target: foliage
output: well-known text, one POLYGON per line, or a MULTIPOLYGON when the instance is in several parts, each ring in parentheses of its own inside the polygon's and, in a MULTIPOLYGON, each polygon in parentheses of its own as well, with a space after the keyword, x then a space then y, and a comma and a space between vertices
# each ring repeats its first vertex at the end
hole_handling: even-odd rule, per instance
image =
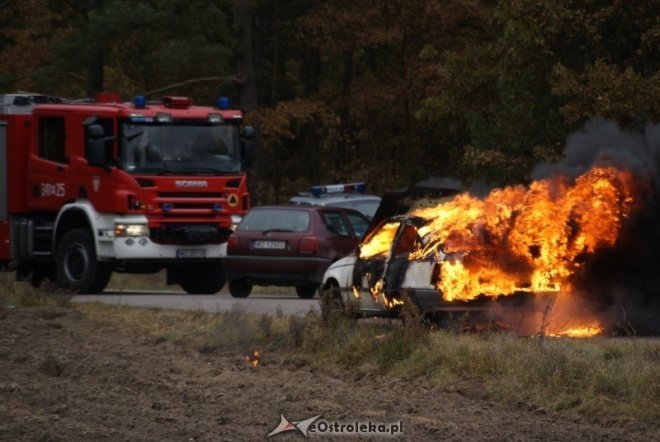
POLYGON ((126 98, 138 93, 191 95, 199 103, 213 103, 218 95, 228 95, 250 111, 249 120, 259 125, 263 145, 258 169, 253 171, 252 192, 255 203, 282 201, 308 185, 346 180, 366 180, 375 192, 392 190, 432 176, 455 176, 466 181, 480 180, 501 183, 525 181, 534 163, 559 156, 566 136, 590 117, 601 116, 631 127, 660 120, 660 23, 657 19, 658 0, 588 0, 584 1, 520 0, 397 0, 379 3, 368 0, 325 2, 317 0, 230 0, 164 1, 89 0, 81 3, 62 0, 5 0, 0 9, 0 90, 10 92, 18 89, 73 97, 90 96, 102 89, 120 92, 126 98))

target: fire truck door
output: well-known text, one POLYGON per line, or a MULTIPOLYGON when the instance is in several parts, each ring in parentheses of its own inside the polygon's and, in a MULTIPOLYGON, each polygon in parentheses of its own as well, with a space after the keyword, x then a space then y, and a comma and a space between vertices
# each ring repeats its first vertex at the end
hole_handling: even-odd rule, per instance
POLYGON ((65 202, 75 198, 74 191, 69 184, 69 179, 67 175, 69 167, 70 144, 73 139, 72 135, 67 137, 66 118, 61 115, 45 115, 39 117, 35 123, 37 127, 36 145, 33 146, 29 162, 28 183, 28 204, 31 209, 36 209, 57 211, 65 202))

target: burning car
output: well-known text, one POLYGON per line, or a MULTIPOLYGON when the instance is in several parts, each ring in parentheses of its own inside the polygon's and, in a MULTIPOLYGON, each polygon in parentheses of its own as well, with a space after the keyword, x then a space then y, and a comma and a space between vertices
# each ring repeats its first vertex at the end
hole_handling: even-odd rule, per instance
POLYGON ((483 312, 490 308, 494 302, 504 303, 508 308, 521 308, 529 295, 523 288, 516 296, 492 298, 487 296, 480 296, 468 301, 446 299, 437 291, 441 264, 459 262, 462 257, 445 254, 441 246, 436 246, 431 254, 420 253, 432 244, 433 236, 428 232, 429 220, 414 215, 401 215, 389 218, 383 221, 367 235, 357 251, 353 254, 333 263, 324 274, 323 283, 324 302, 328 302, 336 308, 341 308, 351 303, 357 305, 360 314, 368 316, 396 316, 405 302, 410 302, 424 314, 429 315, 454 312, 483 312))
POLYGON ((590 329, 599 329, 593 314, 578 311, 579 291, 574 284, 594 258, 615 246, 625 222, 637 208, 636 184, 630 172, 609 166, 592 167, 574 180, 560 174, 536 181, 527 186, 511 186, 493 190, 483 198, 461 193, 423 207, 409 208, 404 215, 375 219, 356 253, 331 264, 323 278, 324 307, 357 304, 360 313, 370 315, 396 315, 407 301, 426 314, 456 311, 472 311, 539 310, 547 309, 549 296, 554 303, 552 315, 536 314, 535 319, 546 335, 562 335, 568 330, 590 324, 590 329))

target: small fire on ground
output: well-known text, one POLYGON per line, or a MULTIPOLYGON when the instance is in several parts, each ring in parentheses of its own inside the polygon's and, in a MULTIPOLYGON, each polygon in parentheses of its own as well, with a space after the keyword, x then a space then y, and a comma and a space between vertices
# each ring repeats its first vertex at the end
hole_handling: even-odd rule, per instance
POLYGON ((260 351, 254 350, 251 354, 243 356, 245 361, 250 363, 253 367, 256 367, 261 364, 261 356, 262 356, 260 351))

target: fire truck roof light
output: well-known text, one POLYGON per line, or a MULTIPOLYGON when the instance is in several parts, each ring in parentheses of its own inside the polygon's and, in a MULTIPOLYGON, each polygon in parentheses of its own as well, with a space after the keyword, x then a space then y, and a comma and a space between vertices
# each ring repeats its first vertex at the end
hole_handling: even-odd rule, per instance
POLYGON ((188 108, 192 105, 192 101, 189 97, 175 96, 168 96, 163 98, 163 106, 171 108, 184 109, 188 108))
POLYGON ((142 96, 135 96, 133 101, 135 109, 143 109, 147 107, 147 102, 146 97, 142 96))
POLYGON ((366 192, 366 184, 362 182, 357 183, 339 184, 332 185, 316 186, 311 187, 310 191, 313 195, 318 197, 322 194, 331 193, 339 193, 352 191, 356 191, 362 193, 366 192))
POLYGON ((217 103, 217 107, 220 109, 229 109, 230 103, 229 98, 227 97, 219 97, 217 103))

